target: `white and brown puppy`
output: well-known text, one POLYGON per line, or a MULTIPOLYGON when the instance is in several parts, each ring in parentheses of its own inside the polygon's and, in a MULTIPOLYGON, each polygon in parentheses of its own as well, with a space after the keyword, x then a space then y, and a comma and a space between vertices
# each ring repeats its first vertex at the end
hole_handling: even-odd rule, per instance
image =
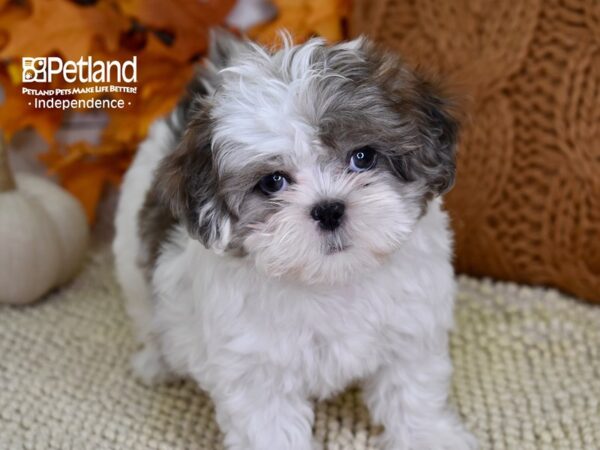
POLYGON ((379 51, 364 38, 328 47, 319 38, 274 52, 218 32, 210 59, 191 87, 191 91, 169 118, 154 124, 125 179, 116 221, 117 233, 114 245, 118 274, 143 348, 133 359, 134 370, 150 382, 173 374, 191 377, 212 396, 228 450, 305 450, 317 448, 311 434, 314 415, 311 400, 327 398, 359 380, 373 421, 382 424, 381 449, 475 449, 476 445, 447 404, 451 367, 448 349, 455 285, 451 263, 452 241, 439 196, 452 186, 455 170, 454 156, 457 126, 446 101, 432 85, 391 55, 379 51))

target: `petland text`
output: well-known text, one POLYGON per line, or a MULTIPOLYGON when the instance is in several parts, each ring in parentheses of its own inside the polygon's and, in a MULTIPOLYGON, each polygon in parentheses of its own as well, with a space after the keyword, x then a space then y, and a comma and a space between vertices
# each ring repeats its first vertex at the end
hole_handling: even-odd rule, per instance
POLYGON ((96 61, 89 55, 87 59, 81 58, 77 61, 68 60, 64 61, 58 57, 22 57, 22 83, 41 82, 52 82, 55 76, 61 75, 65 82, 70 83, 78 82, 83 83, 137 83, 137 57, 133 56, 132 60, 120 61, 96 61))

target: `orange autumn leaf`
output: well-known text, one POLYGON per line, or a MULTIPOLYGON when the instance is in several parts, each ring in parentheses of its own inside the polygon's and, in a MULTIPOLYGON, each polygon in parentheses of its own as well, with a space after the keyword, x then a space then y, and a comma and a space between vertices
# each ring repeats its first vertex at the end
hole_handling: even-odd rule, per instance
POLYGON ((57 145, 40 156, 40 160, 46 164, 52 174, 57 175, 63 187, 77 198, 82 204, 89 223, 95 223, 96 209, 102 194, 107 184, 118 185, 132 158, 132 153, 125 151, 115 151, 115 147, 105 144, 95 147, 87 142, 76 142, 62 152, 57 145))
POLYGON ((18 131, 28 127, 33 127, 48 143, 53 141, 55 132, 62 121, 63 111, 54 109, 37 109, 31 104, 31 98, 22 94, 20 85, 14 85, 7 73, 0 73, 0 85, 4 93, 4 99, 0 106, 0 127, 7 138, 9 138, 18 131))
POLYGON ((80 163, 72 165, 70 170, 61 177, 61 183, 65 189, 75 196, 82 204, 90 225, 95 222, 97 206, 107 183, 110 182, 117 186, 120 182, 122 174, 114 168, 114 161, 109 158, 100 162, 81 161, 80 163))
POLYGON ((109 114, 110 120, 103 134, 107 140, 109 138, 117 142, 136 144, 145 137, 151 124, 156 120, 171 111, 179 99, 179 95, 174 95, 170 97, 159 96, 150 98, 144 102, 138 100, 138 106, 125 111, 119 110, 114 110, 109 114))
POLYGON ((121 110, 116 109, 109 111, 110 121, 105 131, 106 136, 122 142, 137 142, 145 136, 150 125, 158 118, 167 114, 176 105, 193 73, 195 67, 191 64, 183 65, 172 61, 150 58, 143 53, 138 61, 139 71, 138 78, 138 93, 131 98, 132 105, 128 108, 121 110))
POLYGON ((187 62, 192 58, 206 51, 209 27, 222 23, 235 3, 235 0, 208 0, 202 1, 174 0, 167 2, 163 0, 120 0, 120 6, 124 13, 134 18, 142 25, 150 29, 146 49, 147 53, 164 58, 174 59, 181 62, 187 62))
POLYGON ((81 6, 70 0, 31 0, 31 14, 23 19, 2 24, 2 30, 10 35, 8 42, 0 52, 1 57, 19 58, 23 56, 44 56, 54 52, 58 52, 68 59, 77 60, 83 56, 89 55, 93 41, 98 38, 102 39, 106 44, 108 48, 113 50, 117 48, 121 34, 129 25, 128 19, 122 16, 110 0, 101 0, 92 7, 81 6))
POLYGON ((319 35, 328 41, 333 42, 343 39, 343 23, 349 12, 349 0, 272 0, 278 10, 277 18, 268 24, 260 25, 250 31, 250 36, 265 44, 272 45, 278 45, 280 41, 278 33, 282 30, 288 30, 296 42, 302 42, 315 35, 319 35))
MULTIPOLYGON (((194 63, 206 51, 209 27, 221 25, 236 0, 98 0, 91 6, 79 6, 75 0, 42 0, 14 1, 0 0, 0 59, 0 81, 6 93, 6 101, 0 107, 0 127, 10 133, 31 125, 51 144, 50 150, 41 157, 48 170, 59 178, 64 187, 82 202, 91 223, 94 219, 96 207, 107 184, 117 184, 128 167, 139 144, 154 121, 169 112, 179 99, 194 70, 194 63), (29 97, 21 95, 20 62, 15 59, 24 56, 44 56, 54 54, 75 60, 90 55, 96 60, 130 60, 135 54, 138 62, 137 93, 87 93, 75 94, 67 98, 85 99, 106 97, 125 100, 127 106, 123 109, 104 110, 108 121, 97 145, 80 142, 65 146, 58 143, 55 133, 64 117, 71 117, 59 110, 30 110, 29 97)), ((262 27, 261 41, 268 42, 282 26, 290 29, 295 36, 303 40, 317 33, 332 41, 342 38, 342 22, 346 14, 346 0, 276 0, 280 13, 276 23, 262 27)), ((56 85, 45 87, 86 87, 86 83, 57 81, 56 85)))
POLYGON ((341 0, 325 1, 310 0, 312 14, 307 21, 310 28, 318 35, 331 42, 335 42, 344 39, 344 31, 343 26, 345 18, 349 15, 350 7, 350 0, 341 0))
POLYGON ((206 0, 202 1, 174 0, 167 2, 163 0, 120 0, 119 4, 124 13, 130 15, 146 25, 158 28, 173 28, 177 26, 184 28, 197 28, 206 30, 212 25, 221 23, 235 4, 235 0, 206 0))
POLYGON ((15 23, 26 18, 30 13, 29 8, 24 7, 8 0, 2 0, 0 3, 0 49, 5 46, 9 39, 10 35, 6 30, 12 26, 15 23))
POLYGON ((105 186, 106 168, 104 165, 100 166, 96 164, 80 164, 77 171, 75 171, 69 176, 61 178, 61 183, 64 188, 78 199, 82 205, 89 223, 92 224, 96 221, 96 210, 105 186))
POLYGON ((107 112, 110 119, 102 135, 102 141, 97 147, 83 141, 73 144, 61 150, 56 146, 40 157, 49 170, 58 176, 63 186, 81 201, 91 224, 95 219, 96 206, 107 183, 117 184, 130 162, 140 141, 144 138, 150 126, 157 118, 166 114, 176 105, 193 71, 193 65, 182 66, 171 61, 155 61, 151 59, 142 65, 146 70, 140 70, 138 92, 129 108, 121 110, 115 109, 107 112), (93 172, 88 176, 91 167, 94 167, 93 172))

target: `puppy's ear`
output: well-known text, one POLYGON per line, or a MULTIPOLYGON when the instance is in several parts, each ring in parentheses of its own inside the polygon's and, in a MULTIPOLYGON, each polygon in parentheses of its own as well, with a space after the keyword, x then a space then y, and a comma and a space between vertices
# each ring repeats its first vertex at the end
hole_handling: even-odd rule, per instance
POLYGON ((454 183, 456 168, 455 157, 459 128, 459 122, 455 113, 454 101, 448 96, 444 94, 440 84, 411 69, 395 55, 381 51, 365 40, 362 49, 373 68, 376 81, 398 115, 398 123, 402 125, 402 140, 410 142, 410 149, 400 149, 391 161, 398 175, 408 181, 422 180, 431 194, 440 195, 450 190, 454 183))
POLYGON ((454 184, 456 169, 456 161, 455 156, 459 130, 459 122, 453 112, 453 103, 450 98, 445 96, 437 85, 417 74, 415 79, 413 103, 414 113, 413 119, 420 136, 420 149, 408 155, 408 168, 413 178, 420 177, 424 179, 431 192, 436 195, 440 195, 450 190, 454 184))
POLYGON ((174 216, 185 225, 191 237, 203 243, 205 247, 223 251, 229 242, 230 237, 231 215, 224 200, 219 193, 219 182, 211 145, 211 122, 208 111, 208 107, 204 106, 194 111, 188 123, 188 128, 176 149, 165 157, 158 166, 155 176, 156 186, 154 187, 162 199, 170 208, 174 216))
POLYGON ((217 27, 210 30, 209 39, 208 59, 218 70, 227 67, 230 63, 231 59, 236 56, 245 51, 248 51, 251 47, 247 40, 241 39, 226 29, 217 27))

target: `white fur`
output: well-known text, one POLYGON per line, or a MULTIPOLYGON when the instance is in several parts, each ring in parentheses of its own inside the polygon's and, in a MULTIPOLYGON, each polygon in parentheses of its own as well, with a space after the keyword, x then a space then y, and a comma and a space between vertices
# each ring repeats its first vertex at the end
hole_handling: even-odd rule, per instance
POLYGON ((311 437, 313 414, 311 399, 327 398, 357 380, 363 383, 365 399, 374 421, 385 426, 380 448, 392 450, 468 450, 477 446, 447 405, 451 368, 448 349, 455 286, 451 261, 451 234, 439 198, 431 202, 422 218, 414 200, 422 191, 414 185, 404 191, 392 190, 384 175, 362 174, 343 175, 320 165, 314 157, 316 144, 314 131, 298 110, 309 108, 302 95, 308 75, 300 66, 294 67, 287 87, 268 79, 258 63, 230 71, 231 81, 245 94, 235 99, 225 93, 216 103, 216 138, 231 149, 220 165, 244 170, 241 163, 268 153, 284 153, 297 179, 295 186, 282 194, 283 208, 248 236, 244 243, 249 255, 240 258, 205 248, 180 226, 165 240, 150 287, 136 262, 139 251, 138 214, 152 180, 153 169, 174 143, 168 127, 162 122, 156 123, 125 178, 116 222, 117 234, 114 245, 118 276, 128 301, 128 309, 144 347, 134 359, 134 368, 147 382, 173 374, 192 377, 212 398, 228 450, 307 450, 317 448, 311 437), (350 246, 330 256, 322 254, 323 240, 305 210, 318 199, 331 197, 343 198, 348 207, 348 224, 340 238, 350 246), (248 78, 263 86, 262 94, 244 86, 248 78), (245 82, 233 75, 245 74, 245 82))

